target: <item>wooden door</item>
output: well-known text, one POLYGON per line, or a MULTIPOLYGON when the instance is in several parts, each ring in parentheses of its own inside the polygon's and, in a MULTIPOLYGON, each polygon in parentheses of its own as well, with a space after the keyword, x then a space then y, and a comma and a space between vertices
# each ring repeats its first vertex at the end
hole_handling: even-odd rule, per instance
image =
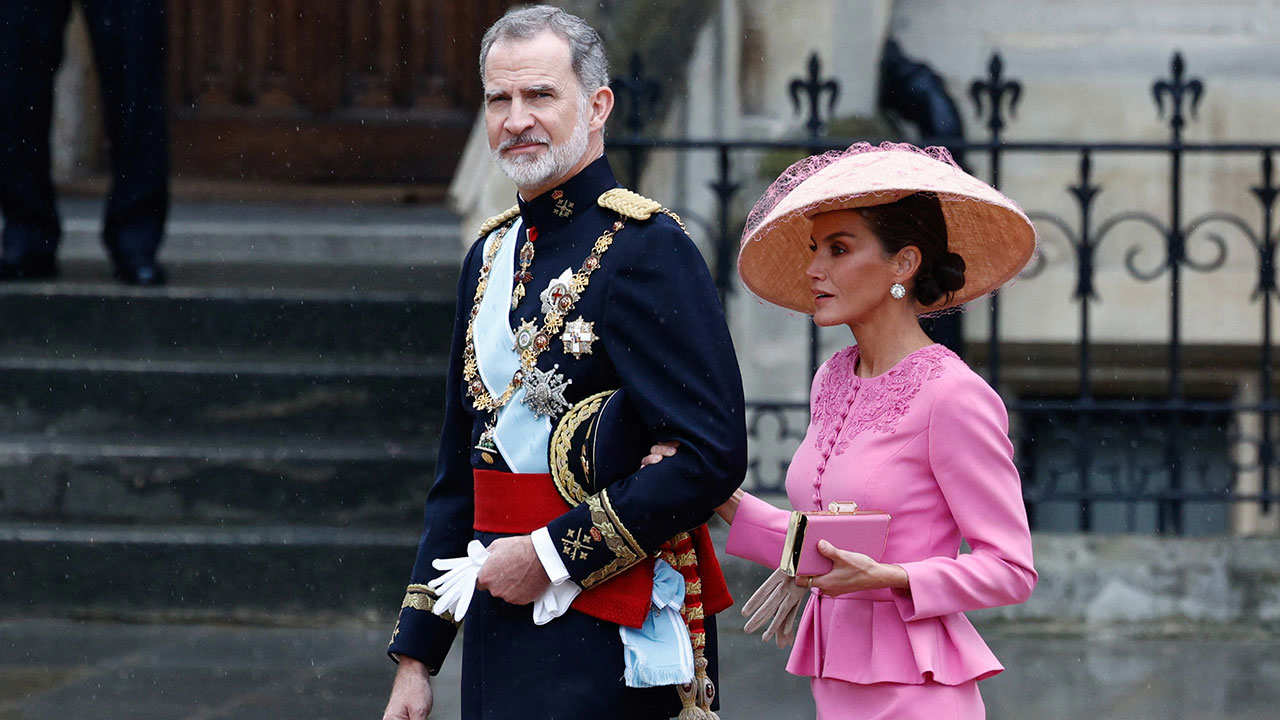
POLYGON ((172 149, 175 174, 186 176, 301 182, 377 183, 444 182, 451 176, 481 102, 477 60, 481 33, 512 4, 508 0, 184 0, 170 3, 169 97, 173 110, 172 149))

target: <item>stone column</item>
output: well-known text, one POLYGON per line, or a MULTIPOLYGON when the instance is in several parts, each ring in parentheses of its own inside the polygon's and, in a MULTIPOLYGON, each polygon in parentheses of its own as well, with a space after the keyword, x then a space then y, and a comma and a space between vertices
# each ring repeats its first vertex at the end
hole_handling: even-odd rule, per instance
POLYGON ((98 85, 87 28, 80 7, 75 4, 67 33, 63 63, 55 79, 54 102, 54 116, 51 131, 51 149, 54 181, 59 183, 81 179, 102 169, 102 140, 104 132, 101 117, 98 85))

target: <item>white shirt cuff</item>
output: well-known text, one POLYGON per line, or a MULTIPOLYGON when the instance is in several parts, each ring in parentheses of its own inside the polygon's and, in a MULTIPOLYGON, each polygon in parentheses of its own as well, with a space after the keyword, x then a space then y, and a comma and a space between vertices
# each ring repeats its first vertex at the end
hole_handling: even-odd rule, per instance
POLYGON ((531 537, 537 555, 552 584, 558 585, 563 583, 569 579, 569 573, 567 569, 555 548, 554 543, 550 537, 548 529, 544 526, 532 532, 531 537))

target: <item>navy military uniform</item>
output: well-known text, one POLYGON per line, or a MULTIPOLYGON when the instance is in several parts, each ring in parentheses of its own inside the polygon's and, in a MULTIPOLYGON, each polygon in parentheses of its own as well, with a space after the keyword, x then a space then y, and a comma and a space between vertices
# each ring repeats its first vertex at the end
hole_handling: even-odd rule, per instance
MULTIPOLYGON (((744 404, 740 374, 716 290, 701 255, 677 220, 649 200, 618 188, 606 158, 602 157, 559 187, 518 206, 519 221, 537 231, 525 294, 505 318, 514 332, 529 321, 541 322, 547 291, 566 268, 579 269, 608 229, 621 226, 564 320, 578 334, 554 337, 537 359, 538 374, 555 377, 551 415, 594 394, 620 387, 653 440, 677 440, 678 454, 618 480, 574 507, 567 503, 544 523, 572 580, 584 588, 583 596, 629 582, 667 539, 702 525, 742 480, 746 463, 744 404)), ((672 687, 635 689, 623 686, 623 654, 618 625, 605 605, 578 613, 579 605, 543 627, 532 624, 530 606, 514 606, 477 590, 467 614, 464 641, 462 704, 464 718, 631 717, 674 717, 681 705, 672 687)), ((473 536, 487 545, 507 533, 475 530, 494 511, 476 506, 481 475, 512 472, 507 459, 489 440, 492 412, 477 412, 466 382, 467 330, 480 276, 491 268, 484 249, 487 234, 516 219, 517 207, 490 221, 465 259, 460 278, 437 476, 426 503, 424 530, 389 652, 419 659, 435 673, 441 667, 456 632, 455 623, 430 613, 435 597, 425 584, 440 573, 431 567, 432 559, 463 556, 473 536)), ((715 677, 715 608, 708 607, 706 654, 715 677)), ((510 475, 520 482, 544 482, 525 475, 510 475)), ((496 397, 504 388, 488 389, 496 397)))

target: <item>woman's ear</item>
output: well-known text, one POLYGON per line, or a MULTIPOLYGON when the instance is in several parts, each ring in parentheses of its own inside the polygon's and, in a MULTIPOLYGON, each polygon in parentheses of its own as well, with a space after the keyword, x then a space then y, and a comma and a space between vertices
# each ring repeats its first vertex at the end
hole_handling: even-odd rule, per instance
POLYGON ((893 262, 895 273, 901 281, 914 277, 922 262, 922 255, 918 247, 911 244, 899 250, 893 257, 893 262))

